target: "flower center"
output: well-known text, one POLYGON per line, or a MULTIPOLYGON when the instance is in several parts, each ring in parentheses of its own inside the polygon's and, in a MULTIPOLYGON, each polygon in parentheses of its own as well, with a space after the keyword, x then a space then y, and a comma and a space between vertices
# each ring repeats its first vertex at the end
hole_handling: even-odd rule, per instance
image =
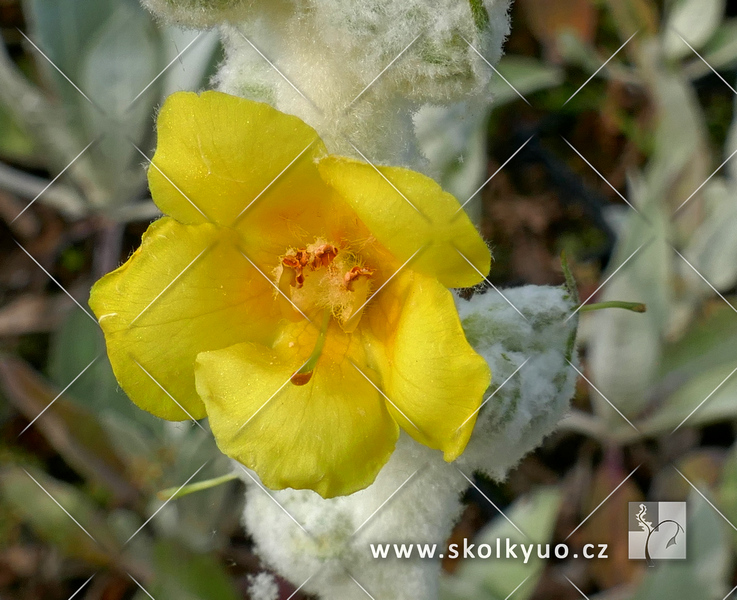
POLYGON ((291 248, 280 258, 280 262, 274 271, 275 280, 279 288, 294 304, 300 311, 311 317, 326 312, 337 320, 341 328, 347 333, 354 331, 360 320, 371 291, 375 269, 363 264, 362 258, 344 245, 333 244, 322 238, 317 238, 313 243, 301 248, 291 248))

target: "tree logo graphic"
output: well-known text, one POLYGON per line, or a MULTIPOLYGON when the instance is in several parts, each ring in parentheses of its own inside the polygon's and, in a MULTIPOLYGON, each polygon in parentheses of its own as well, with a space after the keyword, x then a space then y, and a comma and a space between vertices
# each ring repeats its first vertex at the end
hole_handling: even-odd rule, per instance
POLYGON ((686 559, 686 502, 629 502, 629 533, 628 546, 630 559, 645 559, 651 567, 654 560, 671 559, 686 559))

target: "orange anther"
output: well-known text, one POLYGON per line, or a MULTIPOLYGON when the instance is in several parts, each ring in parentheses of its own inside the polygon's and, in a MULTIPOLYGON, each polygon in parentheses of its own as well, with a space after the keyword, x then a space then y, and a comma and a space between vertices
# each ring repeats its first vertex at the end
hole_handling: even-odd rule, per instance
POLYGON ((324 244, 315 250, 311 265, 313 270, 322 266, 325 267, 329 266, 338 254, 338 250, 333 244, 324 244))
POLYGON ((282 260, 282 264, 287 267, 297 269, 301 266, 298 260, 295 256, 287 255, 282 260))
POLYGON ((310 253, 305 249, 298 249, 295 254, 296 258, 299 262, 302 267, 306 266, 310 261, 310 253))
POLYGON ((303 268, 306 263, 302 263, 302 256, 299 254, 305 251, 298 250, 296 255, 287 255, 282 260, 282 265, 286 268, 294 269, 295 276, 291 284, 293 287, 300 288, 304 285, 304 279, 303 268))
POLYGON ((362 276, 367 277, 371 277, 375 271, 375 270, 368 267, 363 267, 355 266, 348 271, 345 275, 343 281, 345 286, 349 291, 353 291, 353 282, 362 276))

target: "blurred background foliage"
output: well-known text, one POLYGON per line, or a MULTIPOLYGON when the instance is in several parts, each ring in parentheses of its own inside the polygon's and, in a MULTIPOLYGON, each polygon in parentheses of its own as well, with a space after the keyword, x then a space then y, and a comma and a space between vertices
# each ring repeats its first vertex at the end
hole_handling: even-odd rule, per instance
MULTIPOLYGON (((737 3, 724 0, 516 0, 511 38, 491 87, 496 99, 487 120, 461 124, 463 144, 425 140, 451 187, 479 164, 490 180, 481 193, 481 228, 493 245, 495 262, 490 281, 499 286, 561 283, 560 252, 570 258, 582 298, 645 301, 649 309, 645 315, 616 311, 583 315, 580 333, 583 374, 570 416, 536 453, 526 458, 503 485, 479 478, 476 484, 535 542, 608 543, 608 560, 558 559, 520 563, 445 559, 443 598, 491 600, 560 598, 723 599, 737 583, 734 561, 737 538, 737 374, 737 118, 737 3), (627 558, 627 501, 689 499, 689 560, 664 563, 652 569, 627 558)), ((153 117, 163 97, 175 90, 204 88, 222 56, 216 34, 185 32, 155 23, 135 0, 0 0, 0 231, 0 597, 13 599, 128 598, 246 599, 249 577, 263 569, 239 525, 243 490, 234 482, 165 503, 156 492, 224 474, 230 469, 204 426, 164 423, 134 407, 116 385, 98 327, 85 311, 90 283, 129 256, 156 210, 146 193, 145 168, 153 147, 153 117)), ((473 537, 481 543, 518 535, 475 490, 450 542, 473 537)), ((295 590, 280 579, 283 599, 295 590)))

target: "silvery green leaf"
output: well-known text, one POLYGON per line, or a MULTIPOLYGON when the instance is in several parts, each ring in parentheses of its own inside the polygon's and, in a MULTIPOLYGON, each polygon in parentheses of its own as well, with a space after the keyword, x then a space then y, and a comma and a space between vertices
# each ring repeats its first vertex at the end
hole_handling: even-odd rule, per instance
POLYGON ((652 415, 637 423, 638 428, 643 434, 650 435, 671 432, 680 426, 691 427, 737 418, 737 404, 734 399, 737 395, 737 374, 733 374, 734 368, 732 364, 719 364, 703 371, 685 381, 677 381, 678 373, 674 374, 678 386, 676 391, 663 402, 652 415))
POLYGON ((142 158, 133 144, 142 146, 151 135, 153 106, 159 99, 160 82, 148 86, 161 69, 159 34, 147 14, 139 6, 121 2, 116 10, 94 34, 85 49, 81 60, 80 83, 94 104, 84 103, 85 126, 89 139, 97 139, 94 151, 95 163, 109 195, 107 205, 128 201, 145 186, 145 172, 140 166, 142 158))
MULTIPOLYGON (((80 59, 90 39, 121 3, 116 0, 24 0, 24 13, 30 21, 30 37, 56 67, 79 86, 80 59)), ((42 57, 37 55, 37 64, 46 81, 66 106, 67 110, 75 112, 75 117, 79 116, 80 100, 84 100, 76 89, 47 61, 42 57)), ((123 0, 123 4, 134 5, 133 0, 123 0)))
MULTIPOLYGON (((58 173, 77 158, 67 174, 81 190, 87 203, 100 205, 108 194, 92 160, 90 151, 76 158, 79 153, 92 140, 82 126, 90 103, 80 85, 81 58, 89 41, 120 3, 113 0, 23 0, 24 14, 29 23, 29 37, 35 48, 29 46, 29 52, 34 58, 39 71, 44 89, 54 99, 48 111, 37 114, 29 113, 27 117, 34 125, 34 134, 40 146, 49 153, 51 170, 58 173)), ((135 0, 123 0, 126 4, 135 5, 135 0)))
POLYGON ((414 117, 415 130, 422 153, 429 160, 431 173, 437 176, 443 188, 453 194, 462 204, 471 199, 464 207, 476 223, 480 215, 480 196, 477 192, 484 179, 487 164, 486 153, 486 128, 489 106, 482 98, 454 104, 448 107, 426 105, 420 109, 414 117))
POLYGON ((441 578, 441 599, 446 600, 506 600, 514 591, 515 600, 525 600, 531 596, 546 563, 537 556, 537 544, 545 544, 550 542, 561 499, 561 492, 553 488, 543 488, 530 495, 521 497, 506 512, 510 521, 523 531, 523 535, 505 519, 498 517, 473 540, 475 554, 480 544, 487 544, 494 550, 498 538, 504 552, 508 538, 512 544, 535 544, 529 560, 525 565, 520 547, 515 548, 518 559, 465 559, 456 575, 441 578))
POLYGON ((689 45, 698 50, 712 37, 723 19, 725 8, 725 0, 675 0, 672 4, 665 24, 663 46, 667 55, 674 59, 681 59, 693 53, 689 45))
POLYGON ((623 419, 610 407, 609 401, 628 417, 634 417, 643 411, 649 401, 650 391, 657 377, 664 333, 668 327, 672 301, 673 252, 667 241, 668 216, 652 195, 647 182, 633 178, 630 185, 632 202, 642 211, 642 215, 631 211, 619 239, 607 276, 611 276, 599 300, 604 302, 615 300, 646 303, 648 312, 641 314, 618 310, 601 311, 587 316, 586 328, 596 332, 589 344, 589 361, 593 382, 604 397, 592 390, 592 399, 596 412, 611 422, 620 423, 623 419))
MULTIPOLYGON (((650 202, 668 202, 674 210, 694 192, 709 176, 713 170, 703 112, 693 89, 687 81, 679 75, 665 71, 658 63, 658 58, 650 53, 647 57, 645 76, 649 81, 659 115, 655 137, 655 145, 645 176, 650 202)), ((688 201, 697 203, 698 195, 688 201)))
MULTIPOLYGON (((557 48, 566 64, 579 66, 586 71, 592 74, 599 70, 603 61, 594 47, 579 36, 567 31, 559 35, 557 48)), ((545 68, 550 68, 547 64, 545 68)))
POLYGON ((733 311, 727 304, 720 301, 719 305, 713 307, 700 319, 694 322, 677 341, 671 342, 666 346, 660 375, 664 378, 676 376, 682 381, 705 372, 719 365, 737 364, 737 346, 733 343, 737 336, 737 320, 733 311))
POLYGON ((536 92, 558 86, 563 82, 564 76, 562 70, 552 65, 545 64, 533 58, 521 56, 507 55, 500 60, 497 70, 504 78, 495 74, 492 78, 489 87, 493 100, 494 107, 499 107, 519 99, 520 95, 527 96, 536 92), (513 84, 513 88, 504 79, 513 84))
MULTIPOLYGON (((702 276, 720 291, 730 290, 737 282, 737 182, 731 182, 714 178, 704 190, 706 215, 703 222, 694 233, 683 254, 702 276)), ((703 293, 711 295, 712 291, 688 265, 683 264, 683 276, 691 282, 691 287, 700 288, 703 293)))
POLYGON ((207 86, 209 77, 213 74, 215 64, 219 58, 220 40, 217 31, 200 32, 169 26, 163 30, 162 41, 165 65, 171 64, 162 77, 163 98, 179 90, 197 91, 207 86))
POLYGON ((696 56, 684 66, 684 72, 692 79, 700 78, 711 73, 711 68, 718 70, 733 67, 737 60, 737 19, 729 19, 721 24, 714 35, 704 47, 702 51, 703 60, 696 56))

